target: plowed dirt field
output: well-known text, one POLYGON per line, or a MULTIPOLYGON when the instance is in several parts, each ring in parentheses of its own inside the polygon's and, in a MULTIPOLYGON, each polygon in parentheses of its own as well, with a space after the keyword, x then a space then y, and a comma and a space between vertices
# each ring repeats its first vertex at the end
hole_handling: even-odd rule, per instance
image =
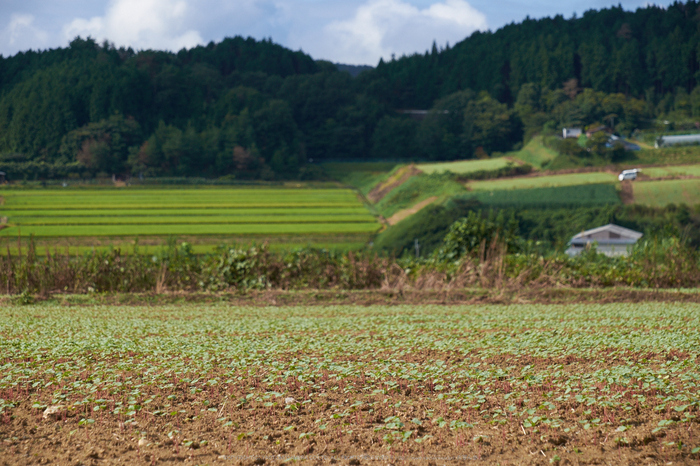
POLYGON ((640 303, 536 305, 455 305, 240 307, 222 303, 142 306, 8 305, 0 308, 0 464, 276 464, 284 462, 362 464, 694 464, 699 461, 700 304, 640 303))

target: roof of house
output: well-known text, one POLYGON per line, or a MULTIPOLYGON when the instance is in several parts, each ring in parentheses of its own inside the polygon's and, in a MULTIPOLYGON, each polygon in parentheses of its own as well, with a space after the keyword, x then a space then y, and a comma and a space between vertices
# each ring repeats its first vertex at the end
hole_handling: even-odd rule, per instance
POLYGON ((592 128, 589 128, 587 131, 588 134, 592 134, 601 131, 606 131, 608 130, 607 126, 603 125, 592 128))
POLYGON ((572 237, 570 244, 575 245, 579 245, 597 242, 600 244, 633 244, 644 235, 639 232, 612 224, 608 224, 600 227, 584 231, 572 237))
POLYGON ((688 134, 684 135, 673 135, 663 136, 659 138, 663 143, 672 143, 687 142, 691 142, 700 141, 700 134, 688 134))

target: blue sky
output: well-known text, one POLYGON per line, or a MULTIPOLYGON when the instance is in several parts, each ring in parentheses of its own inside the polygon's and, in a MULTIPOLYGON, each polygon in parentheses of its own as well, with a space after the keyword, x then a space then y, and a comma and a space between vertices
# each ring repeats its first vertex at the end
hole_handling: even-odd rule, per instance
MULTIPOLYGON (((476 30, 496 29, 511 22, 519 22, 527 16, 537 18, 559 14, 569 17, 587 10, 609 7, 610 3, 598 0, 581 1, 527 0, 302 0, 0 0, 0 54, 7 56, 24 50, 53 48, 67 45, 70 40, 78 35, 112 42, 119 46, 130 46, 138 50, 151 48, 156 49, 179 50, 237 35, 267 38, 295 50, 301 49, 316 58, 351 64, 376 64, 380 58, 426 51, 434 40, 440 45, 457 43, 476 30)), ((634 10, 649 2, 638 0, 627 0, 620 3, 625 9, 634 10)))

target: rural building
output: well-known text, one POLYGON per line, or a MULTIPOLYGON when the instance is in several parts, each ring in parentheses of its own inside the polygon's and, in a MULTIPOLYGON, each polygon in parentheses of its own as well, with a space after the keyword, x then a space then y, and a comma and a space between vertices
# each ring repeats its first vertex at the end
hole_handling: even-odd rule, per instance
POLYGON ((700 134, 688 134, 686 135, 675 135, 663 136, 658 138, 655 143, 655 148, 666 147, 677 145, 687 145, 700 144, 700 134))
POLYGON ((425 119, 429 115, 429 110, 407 109, 409 110, 397 110, 397 113, 405 115, 414 120, 421 121, 425 119))
POLYGON ((642 148, 638 145, 630 142, 625 139, 615 135, 610 135, 609 141, 605 146, 610 148, 615 146, 616 142, 622 144, 625 150, 632 151, 638 151, 642 148))
POLYGON ((0 171, 0 183, 4 183, 5 181, 6 173, 2 171, 0 171))
POLYGON ((606 126, 602 125, 590 128, 586 131, 586 135, 589 139, 594 134, 601 131, 605 131, 606 133, 610 133, 613 131, 606 126))
POLYGON ((562 136, 564 139, 569 138, 578 138, 582 135, 582 131, 581 128, 563 128, 562 132, 562 136))
POLYGON ((397 113, 408 116, 410 118, 415 120, 420 121, 424 120, 430 113, 434 114, 438 113, 443 114, 447 114, 450 112, 446 110, 441 111, 433 110, 405 109, 407 110, 397 110, 397 113))
POLYGON ((565 252, 570 256, 578 255, 591 245, 595 244, 598 251, 608 256, 627 256, 630 246, 634 245, 643 235, 642 233, 612 224, 608 224, 600 227, 584 231, 574 236, 569 243, 569 247, 565 252))

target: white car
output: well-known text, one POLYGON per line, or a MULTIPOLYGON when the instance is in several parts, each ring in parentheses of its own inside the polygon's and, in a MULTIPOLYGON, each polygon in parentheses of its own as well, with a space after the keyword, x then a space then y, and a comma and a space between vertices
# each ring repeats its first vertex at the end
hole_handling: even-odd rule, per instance
POLYGON ((629 180, 634 180, 637 178, 637 174, 641 171, 638 169, 627 169, 629 170, 624 170, 619 174, 618 178, 620 181, 629 180))

